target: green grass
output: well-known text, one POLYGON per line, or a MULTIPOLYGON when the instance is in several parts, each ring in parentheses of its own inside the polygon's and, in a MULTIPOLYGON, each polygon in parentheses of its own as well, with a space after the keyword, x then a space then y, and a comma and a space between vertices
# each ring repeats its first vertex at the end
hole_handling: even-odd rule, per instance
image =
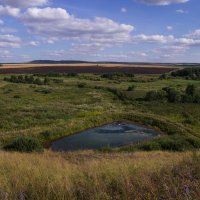
POLYGON ((171 86, 183 91, 190 82, 200 87, 200 81, 194 81, 174 78, 162 80, 155 76, 147 76, 123 77, 119 77, 118 81, 102 78, 98 75, 86 75, 75 77, 65 77, 57 78, 65 81, 58 83, 50 82, 50 84, 41 86, 26 84, 16 84, 3 81, 4 75, 0 76, 0 130, 0 139, 1 143, 6 144, 18 136, 30 136, 38 138, 42 142, 58 138, 62 136, 68 135, 93 127, 116 120, 127 120, 139 122, 151 127, 157 128, 166 134, 184 135, 190 137, 200 138, 200 124, 199 122, 200 104, 175 104, 163 102, 146 102, 142 100, 137 100, 144 97, 149 90, 159 90, 164 87, 171 86), (131 84, 135 86, 134 91, 126 91, 131 84), (48 137, 44 137, 43 133, 49 131, 48 137), (125 94, 125 100, 118 95, 125 94), (84 83, 84 87, 79 87, 79 83, 84 83), (119 91, 116 93, 111 90, 119 91), (107 88, 113 88, 109 91, 107 88))

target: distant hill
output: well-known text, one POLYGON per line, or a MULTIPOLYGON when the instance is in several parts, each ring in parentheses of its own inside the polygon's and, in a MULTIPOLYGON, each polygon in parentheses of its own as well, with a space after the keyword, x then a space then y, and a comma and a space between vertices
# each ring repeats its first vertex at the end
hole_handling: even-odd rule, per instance
POLYGON ((82 61, 70 60, 63 60, 59 61, 49 60, 35 60, 28 63, 31 64, 69 64, 84 63, 90 63, 86 61, 82 61))
POLYGON ((145 65, 143 64, 148 65, 165 65, 170 66, 175 64, 173 63, 156 63, 140 62, 123 62, 107 61, 95 61, 97 62, 92 61, 88 61, 72 60, 62 60, 58 61, 54 60, 35 60, 27 63, 30 64, 71 64, 86 63, 103 64, 130 64, 145 65))

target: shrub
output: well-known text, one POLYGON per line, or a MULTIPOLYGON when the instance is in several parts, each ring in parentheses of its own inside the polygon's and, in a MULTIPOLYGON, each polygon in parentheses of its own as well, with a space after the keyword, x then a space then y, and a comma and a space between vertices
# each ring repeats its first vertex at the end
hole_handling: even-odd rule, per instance
POLYGON ((196 91, 196 87, 192 84, 189 84, 187 87, 185 92, 187 95, 191 95, 193 97, 194 96, 196 91))
POLYGON ((181 96, 181 102, 184 103, 193 103, 194 102, 194 98, 190 95, 185 94, 181 96))
POLYGON ((200 94, 196 94, 194 98, 194 102, 196 103, 200 103, 200 94))
POLYGON ((135 89, 135 85, 132 85, 128 87, 127 91, 134 91, 135 89))
POLYGON ((41 133, 42 138, 46 139, 46 140, 50 138, 51 138, 52 132, 49 131, 45 131, 41 133))
POLYGON ((85 83, 78 83, 78 87, 81 88, 87 87, 85 86, 88 84, 85 83))
POLYGON ((176 135, 172 135, 174 136, 171 136, 163 138, 158 139, 157 141, 160 145, 162 150, 178 151, 182 151, 191 149, 192 147, 192 145, 182 136, 176 135))
POLYGON ((186 141, 190 143, 194 148, 196 148, 200 149, 200 139, 193 136, 188 136, 186 139, 186 141))
POLYGON ((18 98, 22 98, 18 95, 15 95, 13 98, 20 99, 18 98))
POLYGON ((33 76, 26 76, 28 75, 24 76, 21 75, 17 76, 13 75, 9 78, 5 77, 4 80, 5 81, 11 82, 14 83, 19 83, 30 84, 34 84, 41 85, 48 84, 49 80, 46 78, 43 80, 39 79, 41 78, 35 78, 35 80, 33 76))
POLYGON ((61 83, 64 83, 64 80, 62 79, 51 79, 51 81, 55 82, 53 83, 59 83, 57 84, 61 83))
POLYGON ((151 151, 160 150, 161 148, 160 144, 158 142, 154 141, 146 143, 141 146, 141 149, 147 151, 151 151))
POLYGON ((181 93, 177 91, 173 88, 167 87, 166 87, 161 90, 164 91, 165 91, 167 95, 166 96, 168 100, 168 102, 174 103, 179 102, 181 102, 181 93))
POLYGON ((162 80, 164 79, 167 79, 167 74, 163 74, 158 78, 162 80))
POLYGON ((46 77, 45 76, 44 83, 46 85, 48 85, 50 83, 50 79, 46 77))
POLYGON ((52 90, 45 88, 38 88, 40 89, 36 89, 35 92, 46 94, 48 94, 52 93, 52 90))
POLYGON ((10 144, 4 147, 4 149, 10 151, 27 152, 39 152, 43 151, 43 148, 39 141, 37 139, 29 137, 19 137, 15 139, 10 143, 10 144))
POLYGON ((147 93, 145 97, 145 100, 150 101, 155 101, 164 100, 166 97, 166 93, 163 91, 151 91, 147 92, 147 93))

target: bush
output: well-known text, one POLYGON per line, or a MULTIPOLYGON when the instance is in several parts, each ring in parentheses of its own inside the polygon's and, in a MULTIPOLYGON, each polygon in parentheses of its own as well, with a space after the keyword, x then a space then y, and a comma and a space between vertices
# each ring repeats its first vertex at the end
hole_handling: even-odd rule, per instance
POLYGON ((17 83, 30 84, 45 85, 49 83, 49 79, 45 78, 46 79, 42 80, 41 79, 36 77, 34 80, 34 77, 32 75, 30 76, 25 75, 25 76, 20 75, 18 76, 13 75, 9 78, 5 77, 4 80, 5 81, 11 82, 13 83, 17 83))
POLYGON ((198 94, 194 96, 194 102, 196 103, 200 103, 200 94, 198 94))
POLYGON ((46 140, 51 138, 52 132, 48 131, 45 131, 41 133, 42 138, 44 138, 46 140))
POLYGON ((151 91, 147 93, 145 97, 145 100, 150 101, 155 101, 164 100, 166 97, 166 93, 163 91, 151 91))
POLYGON ((181 102, 184 103, 193 103, 194 102, 194 98, 190 95, 185 94, 181 96, 181 102))
POLYGON ((40 89, 36 89, 35 92, 46 94, 48 94, 52 93, 52 90, 45 88, 38 88, 40 89))
POLYGON ((157 141, 160 145, 162 150, 178 151, 182 151, 191 149, 192 147, 192 145, 182 136, 176 135, 174 135, 172 136, 158 139, 157 141))
POLYGON ((135 89, 135 85, 132 85, 128 87, 127 91, 134 91, 135 89))
POLYGON ((161 148, 160 144, 158 142, 154 141, 146 143, 141 146, 141 149, 147 151, 151 151, 160 150, 161 148))
POLYGON ((4 147, 4 149, 10 151, 27 152, 42 152, 43 150, 43 148, 39 141, 37 139, 29 137, 19 137, 15 139, 14 139, 10 144, 4 147))
POLYGON ((13 98, 17 99, 22 98, 18 95, 15 95, 13 98))
POLYGON ((107 74, 103 74, 102 73, 101 78, 112 80, 119 80, 119 78, 133 78, 136 76, 134 74, 126 73, 109 73, 107 74))
POLYGON ((85 86, 88 84, 85 83, 78 83, 78 87, 81 88, 87 87, 85 86))
POLYGON ((188 85, 185 92, 187 95, 191 95, 193 97, 194 96, 196 91, 196 87, 192 84, 188 85))
POLYGON ((200 139, 193 136, 190 136, 186 138, 186 141, 190 143, 194 148, 200 149, 200 139))
POLYGON ((172 103, 177 102, 181 102, 181 94, 179 92, 172 88, 173 89, 170 89, 167 93, 167 97, 168 101, 172 103))
POLYGON ((162 74, 159 78, 160 80, 167 79, 167 74, 162 74))

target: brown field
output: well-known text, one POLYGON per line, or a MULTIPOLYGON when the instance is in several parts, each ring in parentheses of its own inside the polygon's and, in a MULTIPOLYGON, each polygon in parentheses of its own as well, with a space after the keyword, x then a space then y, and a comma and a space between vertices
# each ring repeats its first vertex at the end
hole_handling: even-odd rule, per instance
POLYGON ((177 69, 176 67, 164 65, 159 65, 137 64, 102 64, 84 63, 76 64, 78 63, 74 64, 5 64, 0 67, 0 74, 20 74, 41 73, 55 72, 66 73, 124 73, 145 74, 160 74, 169 72, 177 69))

